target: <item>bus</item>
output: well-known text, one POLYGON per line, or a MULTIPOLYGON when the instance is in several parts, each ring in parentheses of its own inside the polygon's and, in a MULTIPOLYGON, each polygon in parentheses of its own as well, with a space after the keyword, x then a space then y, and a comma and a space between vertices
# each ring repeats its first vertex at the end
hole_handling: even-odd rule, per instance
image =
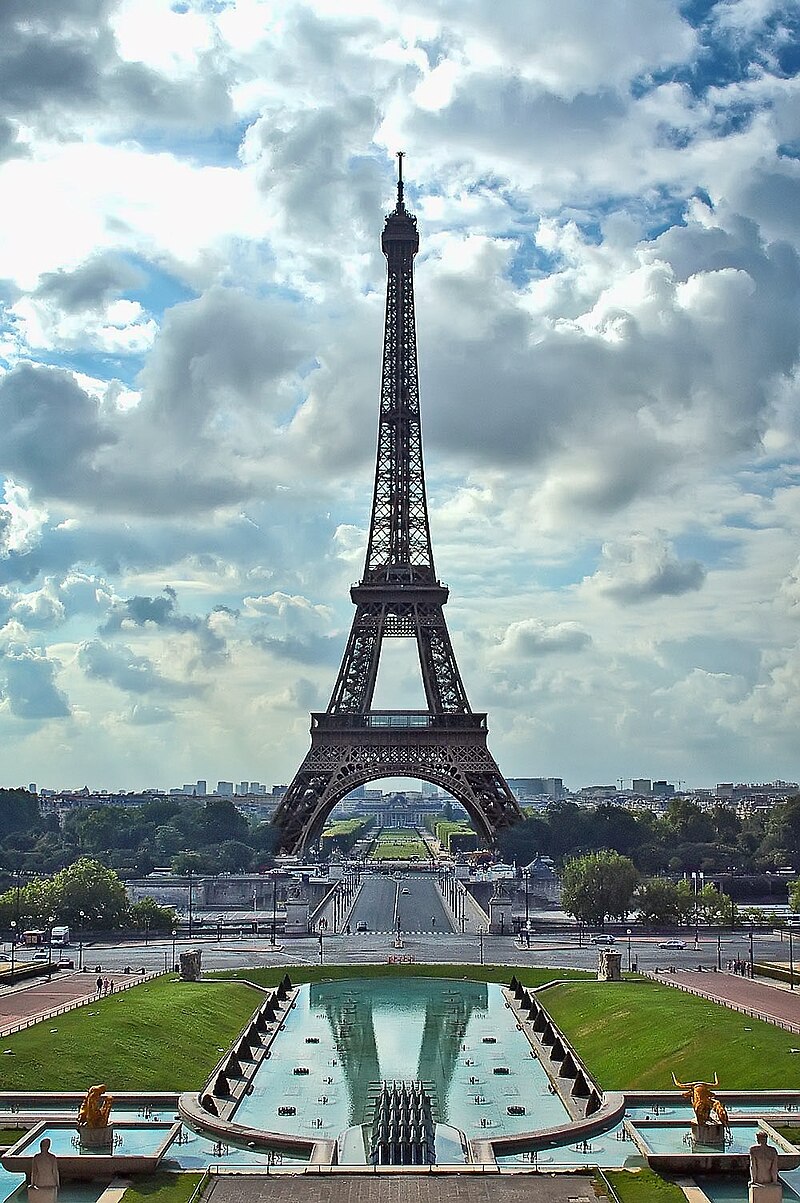
POLYGON ((70 943, 70 931, 68 925, 57 925, 52 927, 51 936, 51 943, 52 947, 67 947, 70 943))

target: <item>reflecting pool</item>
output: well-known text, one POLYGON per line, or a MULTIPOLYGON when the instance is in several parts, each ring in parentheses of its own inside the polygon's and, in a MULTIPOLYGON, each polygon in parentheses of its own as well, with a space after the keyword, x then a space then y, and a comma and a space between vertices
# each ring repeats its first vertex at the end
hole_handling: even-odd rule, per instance
POLYGON ((271 1056, 260 1067, 252 1083, 252 1093, 242 1100, 233 1118, 235 1122, 264 1130, 335 1139, 344 1129, 371 1121, 373 1100, 382 1080, 421 1080, 432 1098, 435 1119, 463 1130, 469 1139, 539 1129, 569 1122, 569 1116, 532 1051, 498 985, 430 978, 412 978, 405 980, 337 981, 302 987, 271 1048, 271 1056))

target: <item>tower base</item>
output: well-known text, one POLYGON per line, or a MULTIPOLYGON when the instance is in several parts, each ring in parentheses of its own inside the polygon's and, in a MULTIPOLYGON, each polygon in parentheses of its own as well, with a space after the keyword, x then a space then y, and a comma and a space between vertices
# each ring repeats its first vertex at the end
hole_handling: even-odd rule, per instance
POLYGON ((498 831, 523 819, 515 798, 488 749, 486 714, 435 714, 424 711, 372 711, 354 714, 312 713, 310 749, 276 812, 274 821, 281 833, 281 848, 296 854, 319 835, 329 813, 342 798, 362 784, 387 777, 408 777, 431 781, 453 795, 465 808, 479 833, 492 843, 498 831))

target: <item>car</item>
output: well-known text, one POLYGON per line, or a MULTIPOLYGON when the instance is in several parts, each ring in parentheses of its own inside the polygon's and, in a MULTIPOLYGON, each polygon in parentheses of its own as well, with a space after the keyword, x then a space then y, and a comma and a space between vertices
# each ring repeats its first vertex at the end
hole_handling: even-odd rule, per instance
POLYGON ((666 949, 684 950, 686 947, 685 941, 677 939, 668 939, 670 940, 663 941, 659 943, 659 948, 666 949))
POLYGON ((39 950, 34 952, 31 958, 32 962, 48 962, 51 958, 48 952, 44 950, 39 950))
POLYGON ((367 933, 369 929, 367 923, 364 921, 359 921, 356 925, 356 933, 367 933))
POLYGON ((610 945, 615 943, 616 941, 614 936, 609 934, 598 934, 591 937, 592 944, 599 945, 610 945))
POLYGON ((408 887, 403 887, 401 891, 402 896, 403 895, 409 895, 410 891, 408 887))

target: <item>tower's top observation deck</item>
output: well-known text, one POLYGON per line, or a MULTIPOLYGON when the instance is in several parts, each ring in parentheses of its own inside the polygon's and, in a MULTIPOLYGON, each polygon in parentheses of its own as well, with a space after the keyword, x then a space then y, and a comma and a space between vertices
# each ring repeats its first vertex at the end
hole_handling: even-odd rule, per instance
POLYGON ((402 171, 403 152, 397 152, 398 162, 397 201, 395 209, 387 215, 381 243, 384 254, 389 258, 398 253, 413 256, 418 252, 419 244, 416 217, 407 210, 404 203, 404 193, 402 171))

